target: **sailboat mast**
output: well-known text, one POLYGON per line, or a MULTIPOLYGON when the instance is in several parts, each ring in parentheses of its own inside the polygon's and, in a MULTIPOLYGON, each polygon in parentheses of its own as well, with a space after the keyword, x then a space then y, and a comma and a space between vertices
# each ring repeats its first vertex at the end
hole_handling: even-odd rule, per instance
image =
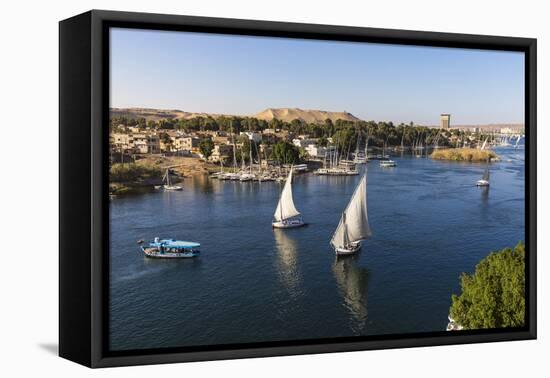
POLYGON ((253 160, 252 156, 253 158, 252 150, 253 144, 252 146, 253 140, 250 140, 250 174, 252 174, 252 166, 253 160))
POLYGON ((232 120, 230 121, 231 139, 233 147, 233 164, 234 172, 236 172, 237 168, 236 152, 236 148, 234 139, 233 128, 233 122, 232 120))

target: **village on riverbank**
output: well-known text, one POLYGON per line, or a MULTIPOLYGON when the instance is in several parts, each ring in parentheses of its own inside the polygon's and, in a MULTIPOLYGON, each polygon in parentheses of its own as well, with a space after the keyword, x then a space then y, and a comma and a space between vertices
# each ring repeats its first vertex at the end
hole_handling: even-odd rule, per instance
POLYGON ((195 174, 210 174, 215 178, 243 181, 282 181, 291 165, 298 166, 297 173, 310 170, 319 174, 353 175, 355 164, 375 160, 387 160, 391 155, 408 153, 414 156, 444 160, 485 162, 498 160, 498 156, 491 150, 492 146, 518 144, 524 132, 522 125, 488 125, 484 127, 461 126, 451 127, 449 114, 442 114, 440 127, 416 125, 412 123, 395 125, 391 122, 363 121, 346 112, 332 112, 295 109, 269 109, 253 117, 195 114, 183 116, 175 111, 164 111, 148 109, 113 109, 110 120, 110 194, 121 194, 151 189, 160 185, 170 176, 176 181, 195 174))

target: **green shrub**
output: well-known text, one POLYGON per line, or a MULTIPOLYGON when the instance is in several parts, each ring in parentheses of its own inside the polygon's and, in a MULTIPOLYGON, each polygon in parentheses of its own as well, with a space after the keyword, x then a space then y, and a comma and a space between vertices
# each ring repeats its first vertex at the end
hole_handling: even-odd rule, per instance
POLYGON ((162 177, 162 172, 159 168, 140 164, 132 163, 127 163, 123 164, 118 163, 111 165, 110 174, 110 178, 111 182, 135 182, 150 179, 157 179, 162 177))
POLYGON ((453 295, 450 311, 450 316, 465 329, 499 328, 508 327, 520 327, 525 325, 525 247, 521 242, 514 248, 507 248, 497 252, 493 252, 479 262, 472 276, 464 273, 460 276, 462 292, 460 296, 453 295))

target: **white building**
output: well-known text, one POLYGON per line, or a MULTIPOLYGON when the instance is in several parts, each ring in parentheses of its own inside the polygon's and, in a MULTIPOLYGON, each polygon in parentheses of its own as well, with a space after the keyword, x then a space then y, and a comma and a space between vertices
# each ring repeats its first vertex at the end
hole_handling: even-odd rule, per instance
POLYGON ((261 142, 262 136, 262 134, 260 133, 250 131, 246 131, 244 132, 240 132, 240 135, 245 135, 249 138, 248 139, 253 141, 256 143, 257 143, 261 142))
POLYGON ((311 145, 315 145, 316 144, 316 140, 312 139, 305 139, 297 138, 292 140, 292 143, 296 146, 300 148, 306 148, 311 145))
POLYGON ((309 145, 305 147, 305 150, 311 158, 324 158, 326 154, 327 150, 327 148, 325 147, 319 146, 315 144, 309 144, 309 145))

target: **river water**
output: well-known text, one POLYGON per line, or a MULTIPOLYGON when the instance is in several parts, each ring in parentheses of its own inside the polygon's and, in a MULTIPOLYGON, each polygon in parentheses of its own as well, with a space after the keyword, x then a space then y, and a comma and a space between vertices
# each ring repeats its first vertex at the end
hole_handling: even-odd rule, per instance
POLYGON ((309 174, 295 176, 293 184, 294 202, 309 226, 287 230, 272 230, 271 221, 282 185, 274 182, 265 183, 217 181, 202 175, 184 180, 182 192, 159 192, 117 198, 110 202, 110 349, 118 350, 330 338, 363 335, 381 335, 441 331, 445 329, 452 295, 459 292, 460 272, 472 272, 476 264, 491 251, 514 245, 525 238, 525 162, 523 149, 497 148, 501 162, 491 164, 491 185, 489 189, 477 188, 474 183, 483 175, 485 164, 446 162, 408 156, 392 157, 399 165, 394 168, 380 168, 376 160, 368 164, 368 212, 373 235, 356 256, 336 259, 329 241, 360 177, 326 177, 309 174), (151 240, 156 236, 201 242, 201 256, 195 259, 169 260, 144 258, 136 242, 140 239, 151 240))

